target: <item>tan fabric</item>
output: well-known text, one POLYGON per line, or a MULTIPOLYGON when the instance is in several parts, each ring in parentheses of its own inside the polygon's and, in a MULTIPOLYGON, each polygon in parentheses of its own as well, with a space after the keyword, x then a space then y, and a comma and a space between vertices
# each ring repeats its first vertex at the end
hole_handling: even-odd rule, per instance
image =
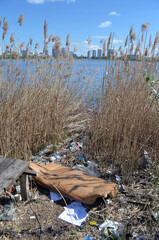
POLYGON ((38 173, 36 177, 34 177, 34 180, 38 183, 53 191, 58 191, 55 189, 58 189, 64 196, 72 198, 79 201, 90 205, 95 203, 95 202, 98 197, 102 197, 106 198, 109 194, 110 197, 114 197, 116 196, 118 191, 118 187, 117 184, 108 182, 102 179, 93 176, 81 171, 74 170, 68 167, 59 166, 59 165, 52 163, 43 166, 37 165, 33 163, 30 163, 29 167, 33 170, 34 170, 38 173))

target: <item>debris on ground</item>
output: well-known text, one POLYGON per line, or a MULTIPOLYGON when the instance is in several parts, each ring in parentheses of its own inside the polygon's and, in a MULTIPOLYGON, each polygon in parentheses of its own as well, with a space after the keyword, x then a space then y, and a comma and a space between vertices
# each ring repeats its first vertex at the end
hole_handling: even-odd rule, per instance
MULTIPOLYGON (((109 198, 97 199, 93 205, 81 204, 85 211, 87 216, 80 226, 70 223, 59 218, 62 214, 65 208, 67 208, 66 217, 78 219, 76 211, 74 209, 70 211, 67 207, 74 203, 70 196, 62 196, 58 191, 50 193, 50 189, 45 188, 30 179, 30 199, 26 202, 21 202, 21 190, 18 182, 16 182, 3 198, 0 198, 0 239, 35 239, 33 240, 42 239, 79 240, 90 240, 94 239, 104 240, 108 239, 135 240, 159 240, 159 198, 158 177, 152 172, 156 167, 149 156, 148 152, 144 151, 144 159, 146 168, 134 171, 130 182, 126 182, 120 171, 120 167, 116 163, 105 165, 99 164, 100 157, 96 158, 92 155, 93 148, 93 144, 88 144, 86 152, 85 143, 90 141, 88 137, 78 138, 77 139, 72 137, 57 145, 52 144, 31 157, 31 163, 39 166, 39 170, 46 169, 51 164, 57 165, 57 169, 61 169, 61 167, 70 167, 72 172, 79 170, 92 175, 99 177, 103 180, 108 182, 115 182, 118 188, 118 195, 111 199, 109 198)), ((92 180, 93 184, 97 180, 92 180)))
POLYGON ((87 218, 88 214, 85 210, 85 209, 80 202, 74 202, 69 205, 63 208, 66 210, 60 214, 59 218, 65 221, 75 225, 77 226, 81 226, 81 225, 85 220, 87 218))
POLYGON ((105 198, 109 196, 111 198, 116 196, 118 192, 118 185, 114 183, 108 182, 107 181, 88 174, 84 172, 80 171, 74 170, 68 167, 60 166, 54 163, 51 163, 44 166, 37 165, 33 163, 30 163, 28 167, 37 172, 37 176, 34 177, 34 180, 39 184, 46 187, 47 188, 57 192, 58 191, 63 195, 71 198, 86 204, 90 204, 90 205, 94 204, 97 198, 101 197, 105 198))

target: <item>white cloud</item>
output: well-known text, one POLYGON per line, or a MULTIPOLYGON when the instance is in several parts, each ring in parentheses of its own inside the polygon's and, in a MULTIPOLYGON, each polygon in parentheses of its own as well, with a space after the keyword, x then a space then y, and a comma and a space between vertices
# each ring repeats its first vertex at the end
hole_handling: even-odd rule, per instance
MULTIPOLYGON (((47 0, 47 1, 49 1, 49 2, 60 2, 65 0, 47 0)), ((46 0, 45 0, 46 1, 46 0)))
POLYGON ((90 49, 93 50, 101 49, 102 48, 97 45, 92 45, 91 44, 90 49))
POLYGON ((109 21, 105 21, 107 22, 103 22, 97 27, 100 28, 104 28, 109 27, 112 23, 109 21))
POLYGON ((119 40, 113 40, 113 42, 114 44, 121 43, 124 41, 117 39, 119 40))
POLYGON ((42 4, 46 2, 60 2, 73 3, 77 1, 75 0, 27 0, 28 3, 35 4, 42 4))
POLYGON ((99 39, 104 39, 109 37, 107 36, 92 36, 92 38, 99 39))
POLYGON ((42 4, 46 1, 44 0, 27 0, 27 2, 34 4, 42 4))
POLYGON ((111 16, 120 16, 120 13, 115 12, 117 11, 113 11, 108 14, 111 16))

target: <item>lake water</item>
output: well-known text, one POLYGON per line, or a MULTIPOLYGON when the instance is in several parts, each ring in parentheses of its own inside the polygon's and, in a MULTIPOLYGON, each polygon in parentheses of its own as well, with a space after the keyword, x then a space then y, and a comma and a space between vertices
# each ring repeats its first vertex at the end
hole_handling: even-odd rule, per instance
MULTIPOLYGON (((74 60, 72 70, 72 79, 76 80, 78 84, 90 85, 91 86, 90 90, 100 88, 103 80, 103 79, 107 80, 105 82, 109 80, 113 83, 113 78, 116 74, 120 74, 119 78, 124 78, 128 80, 131 78, 130 70, 134 74, 140 71, 144 71, 140 74, 144 74, 145 68, 144 67, 140 68, 140 62, 120 61, 98 60, 91 60, 86 59, 82 60, 74 60)), ((50 71, 54 72, 54 68, 50 69, 47 63, 45 66, 46 60, 41 60, 41 62, 34 60, 33 64, 27 64, 27 61, 19 60, 0 60, 0 75, 1 79, 6 79, 9 70, 14 79, 18 78, 16 73, 20 72, 19 77, 19 81, 22 76, 26 75, 25 76, 26 80, 27 81, 34 78, 35 82, 39 80, 38 68, 41 66, 41 72, 45 77, 46 75, 51 76, 50 71), (10 69, 7 67, 10 63, 10 69)), ((154 71, 158 68, 154 67, 153 73, 157 74, 159 73, 154 71)), ((51 65, 55 60, 49 63, 51 65)), ((32 61, 33 60, 29 60, 29 63, 32 61)), ((144 63, 147 64, 149 63, 144 63)), ((67 69, 66 72, 67 74, 67 69)))

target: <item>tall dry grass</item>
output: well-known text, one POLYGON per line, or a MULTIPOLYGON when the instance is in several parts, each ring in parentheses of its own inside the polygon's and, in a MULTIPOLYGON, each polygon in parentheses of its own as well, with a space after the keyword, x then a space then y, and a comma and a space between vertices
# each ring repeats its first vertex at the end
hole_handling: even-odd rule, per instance
MULTIPOLYGON (((13 33, 10 38, 11 46, 8 46, 5 53, 0 61, 0 154, 10 157, 28 159, 33 154, 38 152, 42 148, 51 143, 56 143, 60 141, 73 131, 79 129, 83 129, 85 118, 86 120, 84 107, 82 104, 83 98, 81 89, 84 87, 83 91, 87 91, 87 89, 79 83, 77 83, 76 77, 73 72, 73 58, 67 54, 67 57, 59 56, 54 60, 52 57, 39 59, 36 52, 38 44, 35 45, 35 59, 29 59, 28 53, 31 48, 32 42, 32 38, 30 37, 29 42, 26 46, 26 58, 22 60, 15 53, 15 41, 13 33), (9 48, 12 55, 17 59, 7 59, 7 54, 9 48)), ((46 39, 47 37, 47 24, 45 19, 44 26, 44 49, 46 50, 49 43, 46 39)), ((8 27, 8 23, 4 17, 3 24, 3 42, 4 42, 8 27)), ((52 41, 56 49, 60 50, 61 43, 59 37, 54 37, 55 41, 52 41)), ((23 48, 25 43, 19 43, 19 34, 18 36, 18 53, 23 48)), ((24 18, 22 13, 18 21, 21 27, 24 18)), ((70 46, 69 37, 67 37, 67 47, 69 52, 70 46)), ((53 39, 50 36, 50 41, 53 39)))
MULTIPOLYGON (((35 59, 29 60, 28 54, 23 61, 17 56, 15 60, 8 59, 5 61, 6 53, 0 63, 0 153, 9 157, 28 159, 30 155, 37 152, 48 144, 52 143, 56 143, 60 141, 73 131, 80 131, 84 130, 89 136, 95 155, 100 155, 100 163, 105 164, 115 161, 119 163, 122 171, 126 173, 141 164, 141 157, 145 149, 146 150, 153 152, 155 157, 154 160, 158 160, 159 146, 159 122, 157 109, 154 104, 150 96, 150 88, 148 84, 145 80, 144 74, 151 77, 154 76, 158 79, 158 66, 156 48, 158 45, 158 33, 153 44, 151 37, 148 42, 147 25, 143 25, 141 29, 141 39, 137 39, 132 26, 126 39, 124 47, 120 47, 118 52, 114 49, 109 61, 105 61, 106 66, 102 81, 101 87, 98 91, 94 93, 94 98, 88 95, 89 84, 83 82, 84 71, 80 69, 74 76, 73 67, 73 60, 69 54, 70 48, 70 35, 68 34, 66 41, 67 53, 63 56, 58 56, 55 60, 51 57, 44 59, 40 59, 37 55, 38 42, 35 45, 35 59), (137 54, 139 58, 135 61, 129 61, 127 55, 137 54), (121 60, 118 59, 120 54, 121 60)), ((48 48, 48 44, 53 44, 53 49, 59 51, 61 47, 60 37, 50 35, 47 42, 47 23, 45 20, 44 25, 44 51, 48 48)), ((103 52, 107 55, 109 49, 112 44, 112 35, 111 33, 107 44, 103 41, 103 52)), ((3 45, 8 28, 8 23, 5 18, 3 21, 3 45)), ((10 42, 11 46, 6 47, 14 54, 15 42, 14 35, 11 35, 10 42)), ((27 54, 32 46, 32 37, 26 46, 27 54)), ((18 40, 18 51, 24 47, 24 42, 20 44, 18 40)), ((90 81, 95 75, 95 70, 87 81, 90 81)), ((21 27, 23 15, 18 20, 21 27)), ((91 43, 90 36, 87 44, 91 43)))
MULTIPOLYGON (((150 81, 152 79, 159 80, 159 74, 158 70, 159 62, 157 62, 159 56, 157 50, 154 54, 154 48, 155 50, 159 43, 159 35, 157 34, 153 44, 148 44, 146 47, 147 39, 143 39, 143 35, 146 30, 145 26, 142 26, 142 38, 136 45, 136 49, 132 49, 135 44, 136 35, 132 27, 130 31, 129 37, 127 37, 125 47, 128 43, 128 47, 122 50, 122 47, 119 48, 119 53, 114 52, 110 61, 106 63, 106 73, 103 78, 102 88, 100 96, 98 96, 95 111, 92 112, 92 117, 89 123, 89 129, 88 131, 91 137, 91 141, 95 155, 100 155, 100 163, 105 165, 114 162, 118 163, 123 174, 127 176, 137 167, 142 167, 144 163, 143 160, 143 154, 146 149, 153 157, 153 161, 159 162, 159 114, 158 109, 154 103, 154 99, 150 97, 152 89, 150 87, 149 83, 146 82, 145 77, 149 76, 150 81), (134 52, 138 55, 138 59, 135 61, 128 61, 127 55, 131 56, 134 52), (118 53, 125 61, 121 60, 116 60, 116 57, 118 53)), ((111 34, 107 44, 110 45, 111 34)), ((147 34, 145 34, 145 38, 147 38, 147 34)), ((157 87, 155 90, 159 91, 157 87)))
POLYGON ((84 120, 84 108, 82 105, 83 97, 80 92, 80 86, 75 83, 72 71, 72 63, 68 59, 48 60, 27 60, 23 63, 19 60, 7 60, 1 64, 0 85, 0 147, 2 155, 27 159, 32 154, 37 152, 41 148, 45 147, 47 144, 59 142, 71 132, 75 126, 81 122, 81 129, 84 124, 80 121, 84 120))

